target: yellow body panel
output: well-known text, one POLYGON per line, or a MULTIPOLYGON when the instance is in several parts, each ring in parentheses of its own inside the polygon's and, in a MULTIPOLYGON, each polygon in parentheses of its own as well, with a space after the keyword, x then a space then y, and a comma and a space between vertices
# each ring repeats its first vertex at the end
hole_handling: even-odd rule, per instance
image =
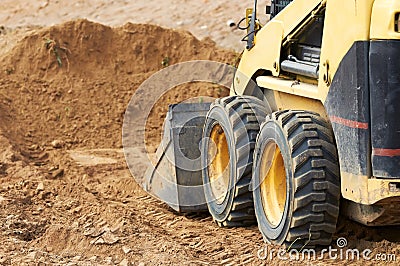
POLYGON ((400 32, 395 32, 394 28, 395 22, 395 15, 400 12, 400 0, 375 0, 373 7, 374 11, 371 18, 371 28, 370 33, 371 39, 400 39, 400 32))
POLYGON ((328 121, 329 119, 326 113, 323 105, 318 101, 308 98, 299 98, 299 96, 275 90, 274 93, 275 100, 278 107, 278 110, 311 110, 314 112, 319 113, 322 117, 328 121))
MULTIPOLYGON (((312 97, 306 93, 298 92, 296 95, 308 97, 324 102, 329 90, 329 85, 324 80, 324 75, 327 75, 329 80, 331 80, 343 58, 355 41, 370 40, 370 23, 372 8, 374 0, 368 0, 356 1, 350 5, 348 0, 315 1, 305 0, 296 0, 286 7, 284 11, 280 13, 260 30, 256 36, 255 41, 255 46, 250 50, 245 50, 238 68, 238 72, 242 73, 235 79, 235 92, 239 95, 243 93, 250 78, 260 69, 271 71, 274 76, 279 76, 279 63, 282 40, 288 37, 305 18, 309 14, 319 6, 326 5, 326 15, 322 44, 320 71, 317 97, 314 92, 312 97), (352 24, 352 28, 347 26, 352 24)), ((231 94, 235 94, 232 89, 231 94)))
POLYGON ((283 92, 295 95, 319 100, 318 86, 304 82, 295 81, 287 79, 281 78, 276 78, 269 76, 261 76, 256 79, 256 83, 263 88, 273 88, 274 90, 283 92))
POLYGON ((344 172, 341 172, 341 191, 343 197, 352 201, 355 202, 367 205, 371 205, 376 203, 381 200, 392 197, 400 197, 400 192, 390 191, 390 183, 396 183, 400 182, 400 179, 383 179, 369 178, 366 176, 361 176, 348 173, 344 172))
POLYGON ((327 96, 329 89, 329 85, 324 80, 324 75, 328 76, 329 81, 331 81, 337 70, 340 63, 355 41, 360 41, 369 40, 370 22, 372 7, 374 0, 351 1, 351 5, 348 0, 336 0, 332 1, 327 1, 326 8, 324 29, 320 65, 319 87, 320 99, 323 103, 327 96))

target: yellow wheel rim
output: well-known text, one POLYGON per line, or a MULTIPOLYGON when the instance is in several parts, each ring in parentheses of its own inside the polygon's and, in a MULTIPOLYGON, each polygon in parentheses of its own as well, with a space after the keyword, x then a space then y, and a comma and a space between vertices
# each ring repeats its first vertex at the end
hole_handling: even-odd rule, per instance
POLYGON ((283 157, 279 148, 275 143, 266 144, 261 160, 260 174, 261 182, 260 188, 264 213, 269 221, 273 226, 277 227, 282 219, 287 198, 286 174, 283 157))
POLYGON ((229 179, 230 173, 229 164, 230 160, 228 144, 226 138, 224 131, 220 125, 215 125, 211 132, 210 141, 208 147, 208 158, 213 160, 208 166, 208 170, 210 181, 210 185, 215 198, 217 203, 220 204, 223 202, 227 193, 229 185, 229 179))

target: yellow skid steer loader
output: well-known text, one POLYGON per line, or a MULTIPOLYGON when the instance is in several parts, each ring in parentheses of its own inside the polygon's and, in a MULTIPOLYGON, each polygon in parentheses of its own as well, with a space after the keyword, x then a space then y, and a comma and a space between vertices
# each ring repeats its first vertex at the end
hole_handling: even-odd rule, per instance
POLYGON ((171 143, 160 148, 156 170, 166 166, 174 182, 191 186, 203 185, 204 189, 191 191, 165 190, 164 184, 156 184, 154 169, 147 172, 146 189, 156 195, 164 194, 176 199, 172 207, 179 211, 195 211, 208 210, 220 226, 244 226, 257 223, 265 241, 295 247, 329 245, 336 228, 340 205, 342 212, 352 219, 368 226, 378 226, 400 224, 400 66, 400 0, 275 0, 266 8, 271 21, 262 26, 257 18, 257 3, 246 11, 246 45, 231 86, 230 96, 218 99, 212 104, 189 104, 179 107, 171 106, 167 119, 163 142, 171 143), (166 152, 175 162, 182 159, 176 153, 177 148, 195 157, 201 156, 201 167, 184 170, 168 166, 164 159, 166 152), (175 119, 190 114, 199 118, 191 124, 181 124, 175 119), (200 204, 189 206, 183 203, 189 199, 192 203, 194 197, 200 204), (173 143, 179 137, 180 144, 173 143))

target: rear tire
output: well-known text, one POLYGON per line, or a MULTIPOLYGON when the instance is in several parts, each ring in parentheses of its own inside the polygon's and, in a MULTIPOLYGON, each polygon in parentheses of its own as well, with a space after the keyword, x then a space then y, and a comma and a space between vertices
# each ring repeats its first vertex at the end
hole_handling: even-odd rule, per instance
POLYGON ((215 222, 220 226, 232 227, 235 226, 246 226, 255 224, 254 204, 253 203, 252 194, 249 190, 249 186, 252 176, 252 170, 253 154, 256 138, 259 131, 259 126, 261 122, 265 121, 266 112, 266 108, 263 102, 254 97, 248 96, 230 96, 215 101, 207 115, 203 131, 202 153, 203 177, 204 190, 208 208, 215 222))
POLYGON ((265 123, 261 126, 254 153, 253 186, 253 193, 256 215, 260 231, 267 242, 283 245, 294 248, 311 247, 319 245, 330 245, 339 214, 340 186, 339 167, 336 147, 334 143, 333 133, 329 125, 317 114, 304 111, 281 111, 269 115, 265 123))

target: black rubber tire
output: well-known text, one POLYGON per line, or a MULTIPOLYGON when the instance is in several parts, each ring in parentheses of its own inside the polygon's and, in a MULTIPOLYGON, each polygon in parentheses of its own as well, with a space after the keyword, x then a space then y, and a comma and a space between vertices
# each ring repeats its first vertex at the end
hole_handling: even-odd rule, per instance
POLYGON ((205 196, 207 201, 208 208, 215 222, 222 227, 248 226, 256 223, 252 194, 249 190, 249 186, 252 176, 252 167, 254 147, 260 124, 265 121, 266 111, 265 104, 257 98, 250 96, 231 96, 219 99, 212 104, 206 118, 203 131, 202 154, 202 172, 205 196), (208 151, 211 131, 217 124, 221 126, 225 134, 229 152, 229 165, 226 167, 230 167, 229 186, 226 192, 223 202, 219 203, 216 200, 211 188, 210 183, 209 170, 207 166, 209 164, 208 151))
POLYGON ((280 111, 269 115, 261 127, 254 153, 253 178, 253 193, 255 208, 259 229, 267 242, 278 244, 293 248, 312 247, 330 244, 335 231, 339 212, 340 190, 340 175, 338 157, 332 130, 329 124, 317 114, 304 111, 280 111), (282 218, 278 225, 274 226, 269 221, 266 216, 261 197, 260 181, 260 169, 262 154, 267 144, 272 141, 279 147, 285 167, 286 177, 286 203, 284 207, 282 218))

